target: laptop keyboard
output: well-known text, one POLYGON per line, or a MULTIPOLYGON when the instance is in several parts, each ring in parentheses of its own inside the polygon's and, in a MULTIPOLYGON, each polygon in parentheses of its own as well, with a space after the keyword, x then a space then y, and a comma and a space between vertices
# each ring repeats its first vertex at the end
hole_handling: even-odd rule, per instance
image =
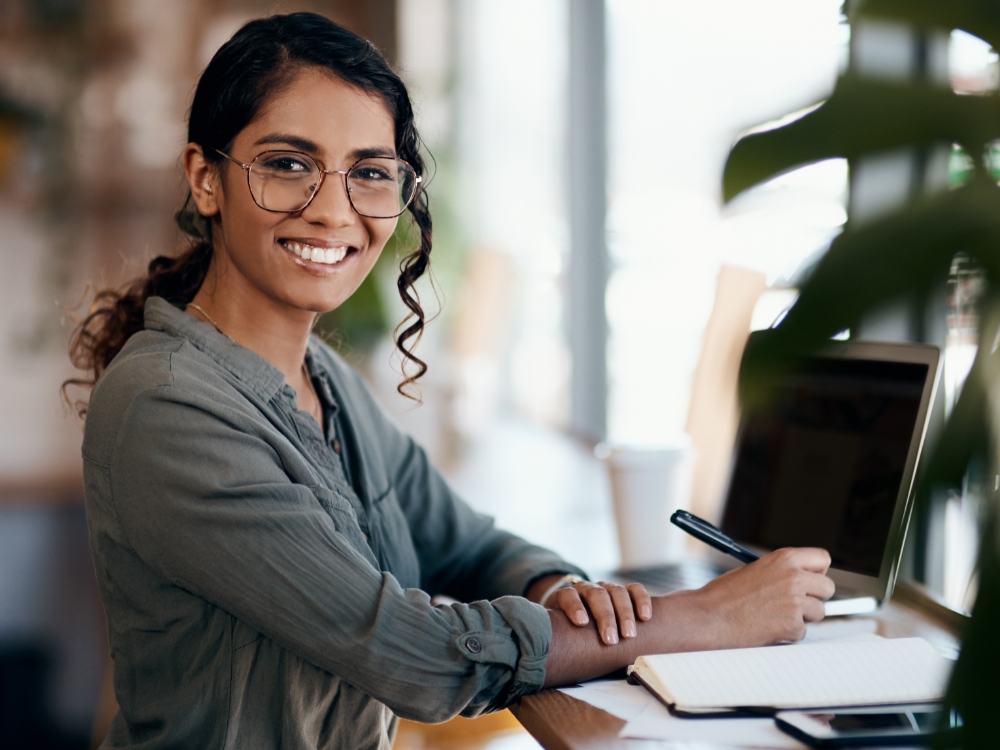
POLYGON ((700 588, 725 570, 709 562, 694 560, 687 560, 680 562, 640 568, 619 570, 614 573, 614 578, 621 581, 642 583, 652 594, 660 594, 680 590, 700 588))

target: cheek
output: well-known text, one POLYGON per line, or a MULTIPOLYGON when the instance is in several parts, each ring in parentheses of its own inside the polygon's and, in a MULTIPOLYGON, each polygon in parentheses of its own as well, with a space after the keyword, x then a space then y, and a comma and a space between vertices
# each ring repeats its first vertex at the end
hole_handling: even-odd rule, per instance
POLYGON ((390 220, 368 220, 367 227, 373 248, 381 251, 392 236, 398 223, 398 218, 390 220))

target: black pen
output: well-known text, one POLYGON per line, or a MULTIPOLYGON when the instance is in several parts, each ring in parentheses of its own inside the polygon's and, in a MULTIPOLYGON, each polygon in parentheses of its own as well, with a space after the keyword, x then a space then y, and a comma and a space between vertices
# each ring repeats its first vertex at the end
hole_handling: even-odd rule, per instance
POLYGON ((677 510, 672 515, 669 521, 689 534, 720 551, 736 558, 744 563, 748 563, 758 560, 760 556, 736 543, 712 524, 684 510, 677 510))

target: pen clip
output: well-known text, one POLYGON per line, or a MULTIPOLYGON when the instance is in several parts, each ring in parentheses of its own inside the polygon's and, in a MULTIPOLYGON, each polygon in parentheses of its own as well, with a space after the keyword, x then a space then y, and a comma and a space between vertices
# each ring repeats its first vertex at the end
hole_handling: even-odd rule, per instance
POLYGON ((710 522, 684 510, 678 510, 673 514, 700 526, 704 526, 721 533, 720 529, 710 522))

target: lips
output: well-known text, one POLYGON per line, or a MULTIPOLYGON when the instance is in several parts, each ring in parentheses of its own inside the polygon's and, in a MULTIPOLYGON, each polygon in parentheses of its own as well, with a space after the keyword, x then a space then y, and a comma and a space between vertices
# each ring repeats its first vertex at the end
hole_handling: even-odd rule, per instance
POLYGON ((288 251, 303 260, 325 265, 333 265, 339 263, 354 249, 349 246, 339 243, 331 247, 321 247, 299 240, 282 239, 277 241, 288 251))

